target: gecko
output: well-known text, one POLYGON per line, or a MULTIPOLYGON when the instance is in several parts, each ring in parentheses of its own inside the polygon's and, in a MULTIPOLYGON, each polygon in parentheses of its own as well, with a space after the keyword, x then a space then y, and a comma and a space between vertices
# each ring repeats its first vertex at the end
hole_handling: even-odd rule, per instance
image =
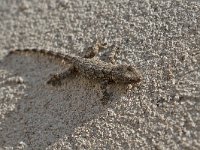
POLYGON ((137 69, 131 65, 125 64, 116 64, 114 59, 116 51, 116 47, 112 45, 113 50, 112 51, 108 57, 109 62, 105 62, 100 60, 101 59, 96 59, 96 55, 100 52, 100 50, 107 48, 107 43, 101 44, 97 42, 94 46, 88 48, 83 57, 70 54, 68 54, 61 52, 56 52, 43 49, 16 49, 12 50, 7 54, 10 55, 14 53, 40 53, 48 56, 52 56, 59 59, 69 62, 71 64, 69 68, 60 73, 53 74, 47 82, 47 84, 50 84, 54 86, 56 85, 60 85, 62 80, 63 80, 71 75, 77 74, 78 73, 85 77, 89 79, 95 79, 100 81, 102 90, 103 96, 101 100, 103 104, 107 104, 108 101, 110 96, 109 92, 107 90, 107 86, 114 83, 117 84, 126 84, 129 89, 131 89, 132 85, 136 85, 137 83, 141 82, 142 78, 141 74, 138 69, 137 69))

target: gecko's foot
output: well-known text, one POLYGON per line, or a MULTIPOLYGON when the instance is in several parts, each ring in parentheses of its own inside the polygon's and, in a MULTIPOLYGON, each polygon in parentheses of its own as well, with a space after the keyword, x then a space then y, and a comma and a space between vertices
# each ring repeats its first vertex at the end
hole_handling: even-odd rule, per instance
POLYGON ((71 68, 68 68, 65 70, 63 72, 51 75, 51 77, 47 82, 47 84, 50 84, 54 86, 60 86, 61 85, 63 80, 64 80, 68 77, 69 77, 75 73, 76 73, 76 72, 73 66, 69 67, 71 68))
POLYGON ((104 91, 103 96, 100 100, 102 104, 103 105, 107 105, 110 100, 111 100, 111 95, 113 94, 105 92, 104 91))
POLYGON ((50 84, 54 86, 60 86, 61 84, 61 80, 58 75, 59 74, 56 74, 52 76, 47 82, 47 84, 50 84))
POLYGON ((85 52, 84 51, 84 56, 82 57, 86 58, 90 58, 89 59, 94 57, 102 50, 107 48, 107 43, 101 43, 97 41, 94 46, 90 47, 89 46, 85 52))

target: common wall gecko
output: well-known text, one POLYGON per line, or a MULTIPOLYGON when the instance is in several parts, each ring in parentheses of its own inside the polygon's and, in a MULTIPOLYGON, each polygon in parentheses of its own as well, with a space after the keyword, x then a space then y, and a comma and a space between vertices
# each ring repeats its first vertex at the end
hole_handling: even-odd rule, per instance
POLYGON ((60 85, 62 80, 66 78, 70 75, 78 73, 85 77, 89 79, 96 79, 101 81, 101 86, 103 93, 103 97, 101 100, 103 104, 106 104, 109 98, 109 94, 107 91, 107 85, 108 85, 112 83, 122 84, 126 84, 130 86, 127 87, 132 87, 129 85, 134 85, 140 82, 142 78, 140 73, 136 68, 131 65, 125 64, 115 64, 114 58, 116 49, 111 53, 110 54, 108 58, 109 58, 110 62, 104 62, 100 60, 95 57, 100 50, 106 48, 106 44, 104 44, 96 43, 96 45, 92 47, 85 53, 84 57, 77 56, 60 52, 48 51, 49 50, 39 49, 17 49, 10 51, 8 55, 15 53, 39 53, 44 54, 48 56, 52 56, 68 62, 72 64, 68 69, 60 73, 55 74, 51 76, 51 77, 47 82, 47 84, 58 85, 60 85))

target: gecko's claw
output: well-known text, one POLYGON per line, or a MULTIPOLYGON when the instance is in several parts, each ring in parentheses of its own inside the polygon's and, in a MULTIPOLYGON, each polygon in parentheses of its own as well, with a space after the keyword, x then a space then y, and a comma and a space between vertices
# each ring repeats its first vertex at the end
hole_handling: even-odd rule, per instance
POLYGON ((61 85, 61 81, 58 75, 59 74, 54 74, 56 75, 52 75, 51 77, 47 82, 47 84, 50 84, 54 86, 59 85, 61 85))
POLYGON ((111 94, 106 91, 103 93, 103 96, 100 100, 102 104, 103 105, 107 105, 108 101, 110 100, 111 94))

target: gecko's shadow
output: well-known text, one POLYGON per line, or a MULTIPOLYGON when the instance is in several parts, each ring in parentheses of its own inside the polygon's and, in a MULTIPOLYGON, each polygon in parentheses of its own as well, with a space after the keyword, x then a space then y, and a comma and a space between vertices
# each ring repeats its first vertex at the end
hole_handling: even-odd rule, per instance
MULTIPOLYGON (((35 144, 41 148, 45 148, 53 144, 60 139, 67 137, 71 144, 75 143, 75 139, 71 136, 76 128, 81 126, 85 123, 97 118, 105 113, 108 107, 114 107, 114 102, 104 107, 99 100, 101 97, 100 85, 96 82, 85 79, 79 76, 75 78, 66 79, 65 84, 59 87, 54 87, 46 84, 50 73, 55 73, 61 71, 65 67, 57 63, 51 63, 51 59, 46 58, 39 56, 26 56, 18 54, 14 54, 6 57, 0 62, 0 70, 4 70, 11 74, 10 76, 19 76, 23 78, 25 87, 24 93, 18 88, 13 99, 5 99, 6 95, 1 101, 1 103, 6 103, 7 106, 12 105, 14 109, 5 111, 5 118, 1 119, 2 130, 0 130, 0 145, 4 147, 7 146, 12 146, 14 147, 21 142, 26 143, 31 150, 35 144)), ((14 90, 17 88, 20 83, 16 83, 16 85, 2 84, 0 86, 5 88, 9 87, 14 90)), ((120 99, 121 94, 115 94, 114 101, 120 99)), ((2 82, 5 78, 0 77, 2 82)))

